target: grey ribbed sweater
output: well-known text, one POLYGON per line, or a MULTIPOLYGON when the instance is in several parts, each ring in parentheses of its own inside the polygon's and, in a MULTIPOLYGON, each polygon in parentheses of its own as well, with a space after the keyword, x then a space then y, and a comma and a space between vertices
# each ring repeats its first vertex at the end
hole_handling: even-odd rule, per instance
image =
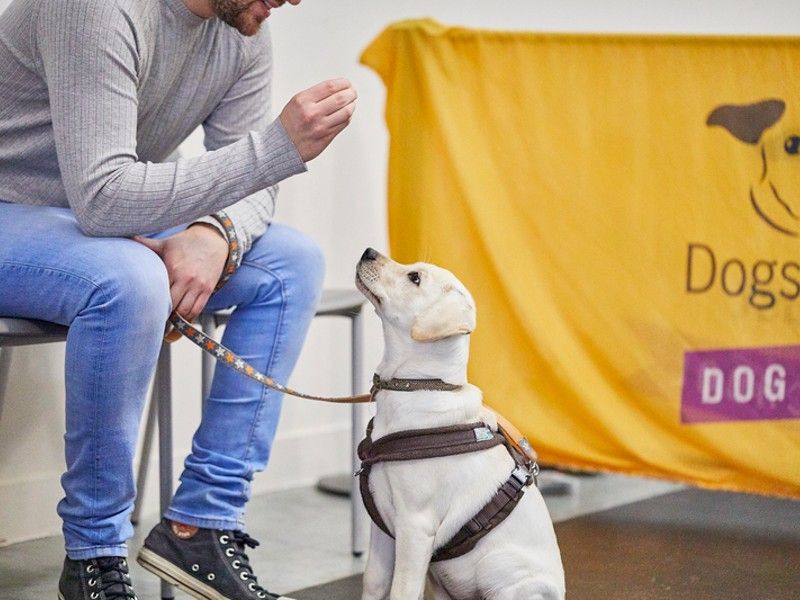
POLYGON ((28 204, 71 207, 84 233, 95 236, 123 236, 152 232, 195 220, 226 207, 246 250, 263 231, 274 210, 274 184, 305 169, 305 165, 279 121, 270 121, 271 44, 267 27, 249 39, 215 18, 203 19, 190 12, 181 0, 15 0, 0 17, 0 200, 28 204), (200 157, 163 162, 189 134, 202 123, 208 152, 200 157))

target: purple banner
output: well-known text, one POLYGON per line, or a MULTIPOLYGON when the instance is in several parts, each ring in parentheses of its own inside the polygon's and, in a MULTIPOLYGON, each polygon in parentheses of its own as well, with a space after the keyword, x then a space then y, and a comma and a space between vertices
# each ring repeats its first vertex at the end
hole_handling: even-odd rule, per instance
POLYGON ((800 419, 800 345, 772 347, 693 351, 685 353, 681 413, 681 422, 692 423, 785 419, 800 419))

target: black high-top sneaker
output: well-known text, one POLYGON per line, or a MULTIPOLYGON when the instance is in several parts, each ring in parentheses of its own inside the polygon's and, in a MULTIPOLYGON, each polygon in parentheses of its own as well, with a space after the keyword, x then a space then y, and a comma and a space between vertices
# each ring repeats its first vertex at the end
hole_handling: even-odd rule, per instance
POLYGON ((137 559, 139 564, 162 579, 175 585, 196 599, 208 600, 292 600, 287 597, 269 592, 258 584, 245 551, 246 547, 255 548, 260 544, 244 532, 206 529, 181 525, 164 519, 149 532, 137 559))
POLYGON ((85 560, 73 560, 66 557, 59 582, 58 595, 59 600, 137 600, 129 578, 127 560, 121 557, 102 557, 85 560))

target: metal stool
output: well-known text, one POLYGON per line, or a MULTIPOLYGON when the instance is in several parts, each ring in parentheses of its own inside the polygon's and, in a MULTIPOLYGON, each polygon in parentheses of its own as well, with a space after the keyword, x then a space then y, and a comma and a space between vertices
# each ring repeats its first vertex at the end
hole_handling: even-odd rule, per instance
MULTIPOLYGON (((164 343, 159 354, 145 428, 144 439, 137 478, 137 497, 131 519, 134 524, 138 522, 155 426, 158 421, 160 512, 165 512, 173 496, 172 442, 171 347, 164 343)), ((11 347, 66 341, 68 327, 42 321, 0 317, 0 412, 1 416, 11 357, 11 347)), ((352 394, 358 394, 361 388, 362 366, 362 307, 365 301, 363 296, 355 290, 324 290, 316 316, 339 316, 351 319, 351 374, 352 394)), ((364 552, 369 530, 369 518, 361 503, 357 480, 351 477, 351 547, 354 555, 359 556, 364 552)), ((356 449, 366 425, 365 406, 353 404, 352 409, 352 463, 354 472, 359 467, 356 449)), ((218 328, 226 323, 232 310, 202 316, 201 324, 206 333, 213 336, 218 328)), ((213 375, 214 363, 210 356, 203 354, 202 373, 203 398, 207 397, 213 375)), ((162 581, 161 594, 163 599, 174 598, 173 587, 162 581)))

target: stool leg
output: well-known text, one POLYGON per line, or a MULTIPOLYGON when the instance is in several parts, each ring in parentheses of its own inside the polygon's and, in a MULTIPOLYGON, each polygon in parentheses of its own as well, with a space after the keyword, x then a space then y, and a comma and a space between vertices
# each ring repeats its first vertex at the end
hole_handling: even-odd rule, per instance
POLYGON ((0 347, 0 418, 2 413, 10 366, 11 358, 11 347, 0 347))
MULTIPOLYGON (((173 492, 172 453, 172 423, 171 414, 172 410, 171 397, 171 352, 169 344, 163 343, 158 360, 155 387, 157 391, 158 405, 159 464, 160 504, 161 515, 165 513, 171 501, 173 492)), ((173 586, 161 580, 161 597, 165 600, 170 600, 174 598, 173 586)))
MULTIPOLYGON (((201 407, 209 395, 214 374, 215 362, 214 357, 202 351, 201 362, 201 407)), ((213 338, 217 330, 215 318, 213 314, 202 314, 200 318, 201 327, 205 334, 213 338)))
POLYGON ((133 511, 131 515, 131 521, 134 526, 138 525, 140 518, 143 502, 148 469, 155 430, 156 418, 158 410, 157 382, 154 382, 153 388, 148 409, 142 448, 137 476, 136 487, 137 492, 133 511))
MULTIPOLYGON (((357 557, 362 555, 367 546, 370 526, 369 517, 362 503, 358 478, 351 477, 351 546, 353 555, 357 557)), ((352 394, 357 395, 361 389, 363 350, 362 346, 363 338, 362 313, 360 310, 352 319, 351 349, 352 353, 351 366, 351 376, 352 394)), ((366 419, 367 406, 362 404, 353 404, 351 409, 352 427, 352 472, 355 473, 359 469, 360 461, 357 455, 357 448, 366 428, 366 419)))

